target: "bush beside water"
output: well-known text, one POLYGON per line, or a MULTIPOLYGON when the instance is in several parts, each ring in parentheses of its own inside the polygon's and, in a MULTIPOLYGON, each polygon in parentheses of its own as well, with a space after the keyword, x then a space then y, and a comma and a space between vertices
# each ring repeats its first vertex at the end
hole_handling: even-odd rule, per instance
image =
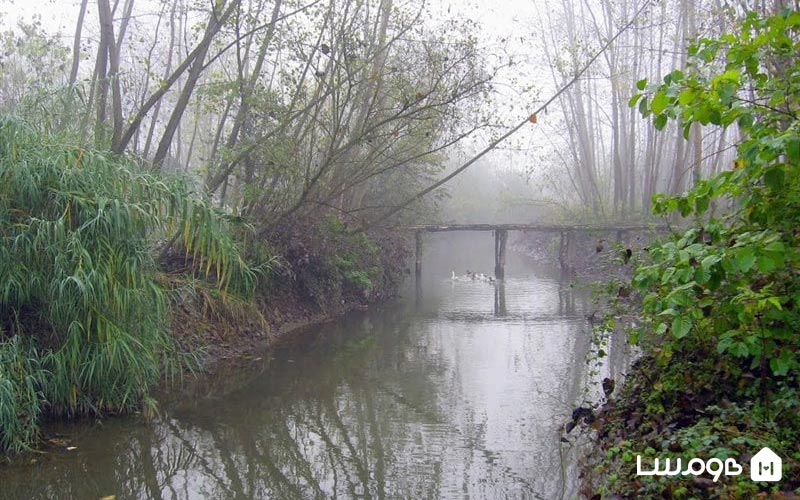
POLYGON ((800 342, 800 126, 797 97, 800 86, 800 12, 787 10, 767 18, 750 13, 736 32, 713 39, 701 39, 689 49, 691 60, 685 71, 675 70, 658 83, 638 82, 641 92, 630 101, 661 130, 669 120, 678 120, 687 138, 692 127, 737 125, 742 137, 733 167, 703 180, 699 178, 685 196, 655 196, 654 213, 669 217, 675 212, 692 219, 691 227, 649 247, 649 260, 639 266, 630 286, 638 299, 626 313, 637 317, 639 326, 631 331, 631 341, 643 344, 645 356, 638 362, 619 397, 606 405, 594 426, 600 431, 590 497, 625 498, 795 498, 800 491, 800 342), (783 457, 783 480, 779 483, 753 483, 747 474, 714 482, 707 478, 635 476, 635 456, 652 457, 737 458, 742 464, 765 445, 783 457), (715 215, 714 207, 727 206, 725 216, 715 215))

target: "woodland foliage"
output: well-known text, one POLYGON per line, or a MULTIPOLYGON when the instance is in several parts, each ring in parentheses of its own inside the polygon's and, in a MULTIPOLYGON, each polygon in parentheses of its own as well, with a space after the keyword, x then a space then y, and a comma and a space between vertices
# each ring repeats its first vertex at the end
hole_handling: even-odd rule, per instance
POLYGON ((660 129, 675 120, 688 138, 694 126, 740 128, 736 159, 725 171, 698 181, 683 196, 654 196, 653 211, 666 217, 675 212, 691 220, 689 228, 650 248, 648 261, 639 266, 631 284, 641 297, 642 324, 632 331, 632 340, 644 344, 646 354, 617 410, 613 410, 619 428, 613 431, 619 440, 602 463, 610 479, 602 491, 630 496, 709 497, 708 485, 666 478, 636 478, 630 468, 634 455, 661 456, 739 457, 741 462, 763 446, 768 446, 784 457, 784 479, 779 485, 757 484, 742 476, 714 486, 712 497, 751 498, 760 490, 800 488, 798 444, 800 437, 797 414, 800 409, 800 205, 800 127, 798 97, 800 87, 800 11, 786 10, 767 16, 749 13, 734 33, 699 40, 689 48, 689 64, 666 75, 662 82, 639 81, 639 91, 630 101, 660 129), (635 431, 624 431, 627 422, 639 422, 635 431))

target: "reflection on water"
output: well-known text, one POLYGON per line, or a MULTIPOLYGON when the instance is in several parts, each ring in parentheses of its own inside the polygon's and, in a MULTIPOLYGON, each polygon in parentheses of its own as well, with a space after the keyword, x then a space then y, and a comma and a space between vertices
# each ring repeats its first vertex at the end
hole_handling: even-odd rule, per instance
POLYGON ((519 266, 503 285, 449 281, 449 270, 428 273, 411 301, 352 316, 310 332, 298 346, 284 348, 247 370, 239 368, 223 376, 214 389, 198 397, 191 391, 172 396, 158 419, 148 423, 135 418, 113 419, 66 429, 77 450, 38 457, 37 463, 0 467, 0 498, 158 498, 567 498, 576 495, 576 468, 566 445, 560 441, 559 429, 583 394, 587 378, 585 358, 588 347, 587 294, 576 292, 567 281, 519 266))

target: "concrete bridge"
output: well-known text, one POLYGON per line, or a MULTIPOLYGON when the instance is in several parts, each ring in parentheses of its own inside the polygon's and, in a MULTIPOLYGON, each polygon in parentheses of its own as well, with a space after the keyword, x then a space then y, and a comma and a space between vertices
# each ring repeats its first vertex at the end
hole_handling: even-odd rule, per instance
POLYGON ((500 280, 504 278, 506 246, 509 231, 560 233, 559 261, 563 269, 568 267, 568 255, 570 255, 572 235, 577 232, 606 233, 615 233, 619 241, 624 233, 636 231, 658 232, 668 230, 667 226, 651 224, 628 225, 622 224, 478 224, 448 224, 446 225, 414 225, 402 226, 400 230, 411 231, 415 233, 416 246, 415 253, 415 276, 420 278, 422 271, 422 259, 423 255, 422 240, 424 233, 455 231, 490 231, 494 233, 495 245, 495 277, 500 280))

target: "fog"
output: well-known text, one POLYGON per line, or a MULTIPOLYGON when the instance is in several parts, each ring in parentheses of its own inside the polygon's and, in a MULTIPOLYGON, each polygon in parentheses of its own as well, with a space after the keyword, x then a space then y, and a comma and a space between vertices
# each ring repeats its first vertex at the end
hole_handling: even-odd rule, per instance
MULTIPOLYGON (((390 2, 392 15, 382 19, 365 6, 360 29, 384 29, 391 48, 376 61, 386 72, 385 95, 358 113, 353 93, 330 96, 354 112, 328 115, 329 102, 314 104, 311 97, 333 81, 314 84, 307 71, 357 81, 355 70, 332 66, 325 51, 308 56, 324 14, 343 15, 349 7, 313 3, 296 7, 278 5, 275 30, 266 29, 274 5, 264 1, 242 5, 252 20, 237 16, 235 31, 254 31, 237 41, 226 28, 220 31, 206 68, 195 82, 182 74, 154 108, 141 109, 159 83, 197 43, 205 21, 203 8, 182 1, 167 7, 154 2, 127 2, 114 5, 115 36, 119 36, 119 77, 120 109, 107 113, 128 136, 111 138, 115 149, 128 149, 168 170, 186 172, 222 202, 238 210, 274 213, 289 212, 315 217, 322 207, 336 206, 345 216, 382 222, 384 209, 410 199, 415 192, 457 167, 563 87, 567 90, 531 123, 448 184, 415 203, 411 218, 468 222, 517 222, 547 219, 625 219, 646 217, 653 192, 681 193, 697 179, 720 170, 730 159, 736 131, 696 130, 688 141, 670 124, 660 134, 628 104, 640 79, 657 80, 685 61, 680 51, 693 36, 724 32, 738 13, 717 9, 712 2, 624 2, 512 1, 485 6, 479 2, 441 2, 424 7, 414 2, 390 2), (263 101, 279 107, 266 115, 254 114, 246 133, 238 131, 250 110, 224 89, 256 66, 262 70, 249 81, 263 85, 263 101), (458 61, 426 76, 409 55, 422 46, 441 51, 441 61, 458 61), (263 167, 224 166, 225 157, 254 140, 251 160, 263 167), (292 147, 301 152, 299 178, 281 166, 292 147), (321 134, 302 122, 303 115, 316 108, 321 134), (142 110, 144 119, 136 130, 126 131, 122 125, 142 110), (361 137, 354 120, 382 125, 361 137), (292 119, 296 122, 294 135, 280 137, 292 119), (441 90, 425 89, 425 79, 443 84, 441 90), (256 47, 266 41, 264 59, 258 63, 256 47), (409 116, 386 120, 391 108, 409 116), (255 191, 264 192, 259 201, 244 202, 255 191), (580 78, 566 85, 596 55, 580 78), (331 145, 337 153, 329 158, 323 152, 331 145), (611 46, 603 46, 611 36, 620 36, 611 46), (181 86, 189 101, 179 101, 181 86), (425 96, 412 107, 409 98, 425 96), (383 190, 387 182, 400 189, 383 190)), ((23 97, 68 80, 70 48, 81 3, 50 2, 45 9, 7 0, 0 5, 5 29, 4 109, 15 109, 23 97)), ((77 82, 89 91, 100 37, 97 6, 89 1, 79 37, 77 82)), ((376 91, 365 80, 357 85, 361 93, 376 91)), ((339 34, 316 47, 337 45, 339 34)))

